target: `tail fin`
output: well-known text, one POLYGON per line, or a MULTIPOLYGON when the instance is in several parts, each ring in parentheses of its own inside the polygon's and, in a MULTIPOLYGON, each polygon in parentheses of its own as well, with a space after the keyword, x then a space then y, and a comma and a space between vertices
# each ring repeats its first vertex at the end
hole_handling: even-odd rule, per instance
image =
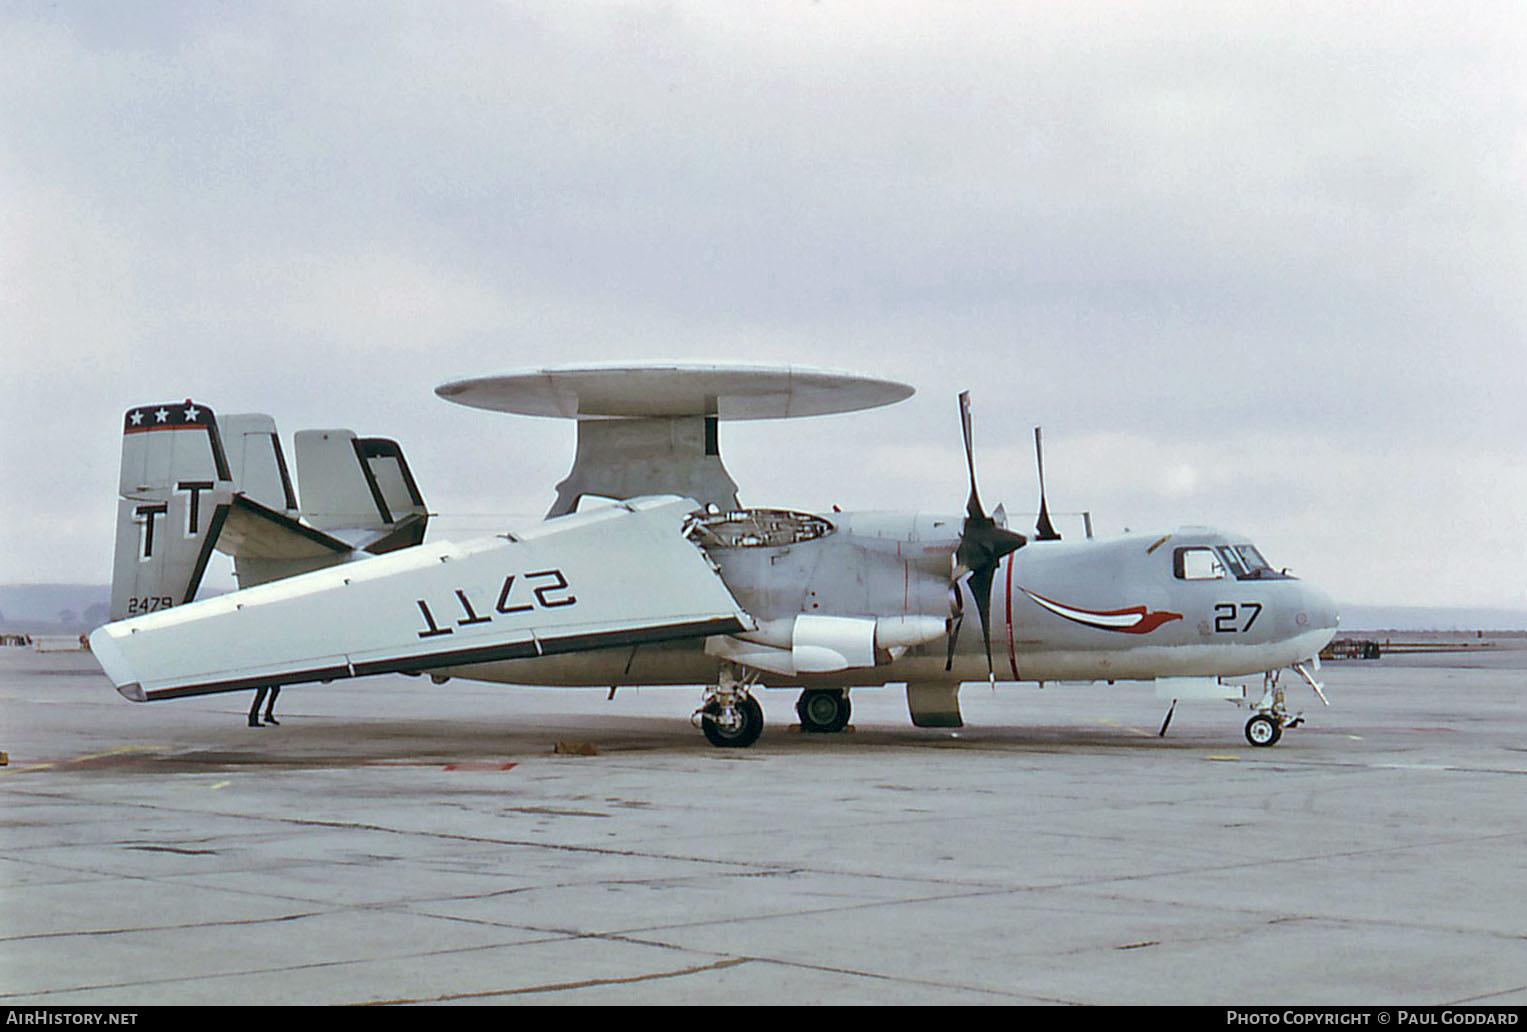
POLYGON ((298 512, 298 503, 274 421, 269 415, 251 413, 224 416, 221 425, 221 432, 237 492, 249 499, 294 518, 298 512))
POLYGON ((310 525, 348 540, 353 547, 379 554, 422 542, 428 512, 400 447, 394 441, 377 438, 358 439, 352 430, 305 430, 295 434, 298 474, 303 517, 310 525))
POLYGON ((298 472, 304 505, 301 511, 273 419, 265 414, 229 415, 219 423, 211 408, 186 402, 129 409, 125 417, 111 614, 113 621, 193 601, 214 548, 231 556, 240 588, 318 570, 369 553, 377 554, 422 543, 429 514, 400 447, 394 441, 377 438, 360 439, 350 430, 309 430, 296 434, 298 472))
POLYGON ((117 526, 110 617, 114 620, 184 604, 194 598, 231 503, 234 486, 213 410, 188 400, 184 402, 134 407, 124 417, 117 526))
POLYGON ((424 526, 428 518, 427 508, 399 444, 394 440, 378 438, 364 438, 357 441, 360 452, 370 473, 382 496, 384 504, 392 518, 394 528, 406 523, 417 525, 419 540, 423 537, 424 526))

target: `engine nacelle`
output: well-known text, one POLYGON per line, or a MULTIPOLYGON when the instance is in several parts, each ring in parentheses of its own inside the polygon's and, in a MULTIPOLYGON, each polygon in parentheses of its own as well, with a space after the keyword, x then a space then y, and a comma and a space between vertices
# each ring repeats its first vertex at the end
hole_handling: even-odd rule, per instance
POLYGON ((789 676, 800 674, 829 673, 848 669, 873 667, 900 657, 908 648, 942 638, 947 631, 944 618, 923 615, 873 618, 801 614, 794 617, 761 623, 757 630, 741 635, 708 639, 707 653, 742 664, 789 676))

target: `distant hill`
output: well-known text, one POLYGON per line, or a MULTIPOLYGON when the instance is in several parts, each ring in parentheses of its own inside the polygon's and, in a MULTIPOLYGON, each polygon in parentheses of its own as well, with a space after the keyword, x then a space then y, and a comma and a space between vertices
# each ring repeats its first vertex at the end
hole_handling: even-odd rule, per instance
POLYGON ((106 585, 58 584, 22 584, 18 585, 0 585, 0 632, 13 633, 76 634, 86 632, 105 622, 109 616, 110 587, 106 585))
POLYGON ((1488 608, 1451 608, 1372 606, 1339 606, 1341 622, 1340 627, 1343 634, 1360 631, 1395 630, 1420 631, 1527 631, 1527 610, 1488 608))

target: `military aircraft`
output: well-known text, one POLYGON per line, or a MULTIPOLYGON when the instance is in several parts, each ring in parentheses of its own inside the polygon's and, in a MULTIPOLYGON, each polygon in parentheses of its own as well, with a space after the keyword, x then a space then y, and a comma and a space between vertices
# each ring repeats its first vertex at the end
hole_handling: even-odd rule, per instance
POLYGON ((307 430, 294 435, 300 504, 273 421, 266 415, 221 416, 194 401, 133 407, 125 413, 111 621, 90 635, 91 648, 122 696, 138 702, 389 673, 556 686, 701 685, 704 693, 693 718, 714 746, 750 746, 764 730, 757 688, 795 689, 802 730, 830 734, 849 725, 852 690, 904 684, 912 723, 924 727, 959 727, 962 682, 1147 682, 1170 704, 1162 735, 1179 699, 1227 699, 1248 705, 1247 741, 1269 747, 1303 718, 1289 709, 1279 676, 1290 668, 1326 701, 1312 670, 1339 623, 1335 606, 1320 590, 1270 565, 1247 537, 1202 527, 1100 538, 1061 538, 1045 501, 1039 431, 1039 510, 1032 536, 1012 531, 979 500, 968 394, 959 400, 970 487, 964 513, 808 512, 742 506, 719 454, 719 421, 822 415, 900 402, 914 392, 903 383, 795 366, 636 364, 555 367, 444 383, 436 393, 450 401, 495 411, 577 420, 575 463, 544 520, 468 543, 425 543, 428 509, 397 443, 344 430, 307 430), (212 551, 232 555, 239 590, 195 600, 212 551), (964 629, 973 608, 980 626, 964 629))

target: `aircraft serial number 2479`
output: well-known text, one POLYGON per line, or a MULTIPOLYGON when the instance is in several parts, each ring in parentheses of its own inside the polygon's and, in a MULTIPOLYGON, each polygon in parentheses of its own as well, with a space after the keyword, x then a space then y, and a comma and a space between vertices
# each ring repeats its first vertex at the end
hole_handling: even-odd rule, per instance
POLYGON ((145 597, 132 597, 128 599, 127 613, 129 616, 140 615, 173 607, 175 603, 172 596, 147 596, 145 597))
MULTIPOLYGON (((578 598, 570 593, 558 596, 558 592, 567 592, 570 586, 562 571, 556 568, 524 574, 522 583, 529 585, 528 589, 515 591, 516 575, 511 574, 505 577, 492 611, 504 615, 528 612, 537 608, 552 609, 576 604, 578 598), (533 596, 533 602, 525 598, 526 590, 533 596), (536 584, 538 579, 546 582, 536 584)), ((456 621, 456 626, 469 626, 492 622, 492 615, 479 615, 464 589, 456 588, 454 592, 456 603, 463 617, 456 621)), ((417 599, 416 603, 427 626, 418 632, 418 637, 427 638, 454 633, 451 626, 441 627, 425 599, 417 599)))

